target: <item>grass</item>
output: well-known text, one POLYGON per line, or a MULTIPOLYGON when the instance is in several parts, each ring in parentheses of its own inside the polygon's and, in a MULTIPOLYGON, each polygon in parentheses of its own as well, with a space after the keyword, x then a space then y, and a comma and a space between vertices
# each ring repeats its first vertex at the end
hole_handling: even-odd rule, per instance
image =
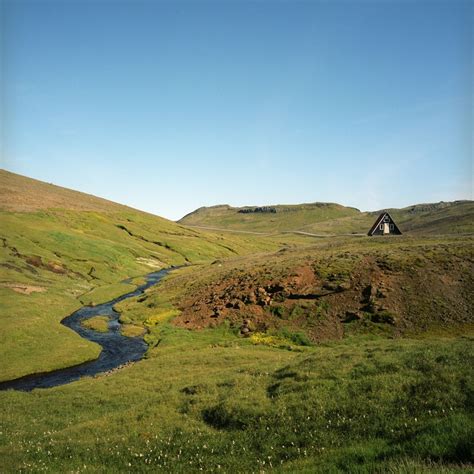
POLYGON ((392 340, 377 338, 355 338, 310 348, 300 353, 252 344, 248 339, 239 338, 226 328, 195 333, 168 327, 164 334, 163 344, 154 349, 148 358, 109 377, 87 378, 69 385, 30 393, 1 392, 1 459, 3 472, 40 470, 86 472, 192 472, 196 471, 253 472, 275 469, 279 472, 389 472, 398 465, 411 466, 415 472, 451 472, 472 469, 473 426, 472 415, 474 388, 471 366, 473 362, 472 339, 392 340), (29 424, 24 424, 24 413, 28 413, 29 424))
POLYGON ((108 326, 110 319, 108 316, 95 316, 82 321, 81 325, 85 327, 86 328, 99 332, 103 333, 108 332, 108 326))
POLYGON ((143 327, 131 324, 122 324, 120 330, 122 335, 128 337, 134 337, 143 336, 145 331, 143 327))
POLYGON ((94 306, 99 304, 113 300, 117 297, 129 292, 133 291, 136 287, 134 284, 116 283, 93 288, 92 290, 88 292, 83 294, 78 298, 80 302, 84 305, 94 306))

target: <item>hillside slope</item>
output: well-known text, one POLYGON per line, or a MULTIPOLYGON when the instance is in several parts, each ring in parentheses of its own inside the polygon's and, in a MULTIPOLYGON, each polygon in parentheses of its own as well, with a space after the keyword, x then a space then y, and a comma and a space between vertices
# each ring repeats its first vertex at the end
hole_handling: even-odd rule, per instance
POLYGON ((219 266, 205 265, 196 270, 184 269, 171 275, 158 289, 151 289, 146 299, 140 298, 119 305, 124 317, 132 317, 137 324, 153 316, 147 306, 158 307, 166 293, 180 313, 173 321, 176 326, 188 329, 201 329, 230 323, 237 331, 246 328, 247 335, 266 333, 278 336, 282 334, 303 333, 312 341, 320 342, 355 334, 372 333, 391 337, 432 331, 444 333, 472 331, 474 309, 472 295, 474 290, 472 248, 472 236, 431 237, 405 236, 395 239, 374 239, 366 236, 319 239, 311 246, 280 250, 258 256, 252 255, 227 260, 219 266))
POLYGON ((3 362, 0 379, 6 379, 37 371, 43 371, 84 361, 97 355, 98 348, 59 324, 61 319, 84 303, 99 303, 126 292, 133 286, 119 283, 125 278, 142 275, 163 267, 201 262, 264 249, 278 244, 237 236, 221 236, 189 229, 165 219, 99 198, 10 173, 2 170, 0 174, 0 327, 0 356, 3 362))
POLYGON ((329 221, 335 219, 358 215, 360 211, 356 209, 332 203, 310 203, 297 205, 281 205, 258 207, 247 207, 237 208, 226 205, 200 208, 182 218, 179 223, 186 225, 261 232, 270 232, 298 230, 308 224, 329 221))
MULTIPOLYGON (((361 212, 357 209, 330 203, 315 203, 287 206, 273 206, 236 208, 226 205, 201 208, 183 217, 178 223, 197 227, 267 233, 280 232, 303 232, 326 235, 332 235, 366 233, 382 210, 371 212, 361 212)), ((391 214, 404 232, 412 232, 430 234, 451 234, 470 233, 474 232, 474 201, 455 201, 414 205, 399 209, 387 209, 391 214)))

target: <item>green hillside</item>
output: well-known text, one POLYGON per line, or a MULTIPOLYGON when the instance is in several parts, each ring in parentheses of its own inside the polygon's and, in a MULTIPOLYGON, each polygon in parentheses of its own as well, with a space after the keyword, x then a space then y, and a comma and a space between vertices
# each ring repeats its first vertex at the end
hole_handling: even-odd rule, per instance
MULTIPOLYGON (((182 218, 179 223, 189 226, 218 229, 265 233, 286 232, 304 232, 324 235, 331 234, 366 234, 381 211, 361 212, 357 209, 330 203, 315 203, 288 206, 267 206, 263 208, 267 212, 244 212, 242 211, 260 209, 253 207, 237 208, 226 205, 200 208, 182 218)), ((455 201, 426 204, 419 204, 400 209, 387 209, 391 214, 403 232, 413 232, 427 234, 461 234, 474 232, 474 201, 455 201)))
POLYGON ((266 233, 275 232, 298 230, 310 223, 317 223, 345 217, 358 215, 360 210, 331 203, 310 203, 298 205, 279 205, 264 207, 247 207, 237 208, 226 205, 200 208, 182 218, 179 223, 191 226, 213 227, 217 228, 266 233))
POLYGON ((1 361, 0 380, 74 364, 98 356, 98 347, 58 324, 61 319, 84 303, 99 303, 129 291, 133 286, 119 283, 125 278, 142 275, 164 267, 202 262, 279 246, 276 242, 258 241, 245 236, 220 235, 189 229, 168 220, 86 194, 52 185, 0 170, 0 311, 0 355, 1 361))

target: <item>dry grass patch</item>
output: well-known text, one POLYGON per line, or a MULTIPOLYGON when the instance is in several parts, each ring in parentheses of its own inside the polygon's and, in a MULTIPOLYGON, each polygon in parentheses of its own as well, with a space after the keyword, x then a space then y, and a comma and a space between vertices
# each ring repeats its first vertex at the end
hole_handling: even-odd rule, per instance
POLYGON ((0 286, 7 288, 9 288, 15 292, 28 295, 35 292, 45 292, 47 289, 43 287, 19 283, 0 283, 0 286))

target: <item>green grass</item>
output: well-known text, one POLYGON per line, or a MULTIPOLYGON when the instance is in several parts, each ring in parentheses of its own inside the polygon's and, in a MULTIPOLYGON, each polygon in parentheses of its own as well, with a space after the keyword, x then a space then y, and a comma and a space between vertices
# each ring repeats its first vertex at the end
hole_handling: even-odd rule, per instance
POLYGON ((109 331, 108 327, 110 319, 108 316, 95 316, 82 321, 81 325, 86 328, 91 329, 95 331, 104 333, 109 331))
POLYGON ((94 306, 99 304, 113 300, 117 297, 132 291, 137 287, 133 284, 117 283, 97 287, 79 297, 79 301, 84 305, 94 306))
POLYGON ((134 337, 143 336, 145 332, 144 328, 141 326, 139 326, 131 324, 122 324, 120 328, 121 333, 123 336, 130 337, 134 337))
POLYGON ((1 419, 0 452, 3 472, 47 470, 51 471, 110 472, 190 472, 198 471, 253 472, 275 468, 280 472, 405 472, 396 465, 411 466, 415 472, 451 472, 472 469, 473 428, 472 413, 474 390, 472 372, 473 356, 471 339, 396 340, 357 338, 310 348, 302 354, 253 344, 248 340, 239 338, 226 328, 195 333, 168 327, 163 336, 163 344, 154 349, 148 358, 109 377, 89 378, 61 387, 29 393, 0 392, 1 419))

